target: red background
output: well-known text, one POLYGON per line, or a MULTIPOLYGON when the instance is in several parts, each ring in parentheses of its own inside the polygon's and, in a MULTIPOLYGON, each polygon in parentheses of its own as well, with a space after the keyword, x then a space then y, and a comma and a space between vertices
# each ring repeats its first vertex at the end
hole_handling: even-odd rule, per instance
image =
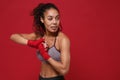
POLYGON ((31 33, 32 31, 32 25, 33 17, 29 15, 32 10, 38 3, 43 2, 52 2, 56 4, 59 8, 61 12, 61 18, 63 27, 63 31, 68 35, 71 41, 71 64, 70 71, 66 76, 66 80, 120 80, 120 27, 120 9, 119 0, 1 0, 0 3, 0 38, 1 36, 0 43, 0 80, 37 80, 38 78, 39 73, 40 69, 40 62, 37 58, 35 53, 35 49, 32 49, 28 47, 14 43, 9 38, 12 33, 31 33))

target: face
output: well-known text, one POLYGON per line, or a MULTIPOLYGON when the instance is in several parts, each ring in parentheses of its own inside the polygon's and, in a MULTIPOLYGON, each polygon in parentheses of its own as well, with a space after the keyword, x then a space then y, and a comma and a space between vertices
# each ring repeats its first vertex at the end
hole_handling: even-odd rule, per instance
POLYGON ((59 16, 59 12, 55 9, 51 8, 45 11, 47 12, 44 12, 44 18, 41 18, 42 23, 44 23, 46 30, 46 31, 51 32, 57 32, 59 27, 60 20, 59 16))

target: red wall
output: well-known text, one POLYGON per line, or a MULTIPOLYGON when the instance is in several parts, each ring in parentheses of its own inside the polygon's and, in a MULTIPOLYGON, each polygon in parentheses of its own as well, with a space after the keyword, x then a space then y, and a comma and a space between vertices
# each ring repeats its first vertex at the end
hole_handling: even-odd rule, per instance
POLYGON ((61 18, 63 27, 63 31, 70 37, 71 41, 71 65, 70 72, 66 76, 66 80, 120 80, 120 31, 119 33, 120 27, 120 8, 119 4, 120 2, 117 0, 1 0, 0 3, 0 38, 1 36, 0 43, 0 80, 37 80, 38 78, 39 73, 40 69, 40 62, 37 58, 35 53, 35 49, 29 48, 29 47, 13 43, 9 38, 12 33, 28 33, 32 32, 32 23, 33 17, 29 15, 32 10, 38 3, 43 2, 52 2, 56 4, 59 8, 61 12, 61 18))

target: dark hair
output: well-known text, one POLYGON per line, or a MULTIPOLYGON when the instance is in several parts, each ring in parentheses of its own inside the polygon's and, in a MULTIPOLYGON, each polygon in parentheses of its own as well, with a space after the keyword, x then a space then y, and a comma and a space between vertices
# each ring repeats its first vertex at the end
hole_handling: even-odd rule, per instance
MULTIPOLYGON (((56 9, 59 13, 59 9, 52 3, 41 3, 36 7, 34 8, 31 15, 34 16, 33 26, 33 30, 34 30, 36 34, 40 34, 42 37, 44 35, 45 29, 44 23, 41 22, 40 18, 44 18, 44 12, 49 9, 52 8, 56 9)), ((60 27, 59 30, 61 30, 62 30, 62 27, 60 23, 60 27), (61 29, 60 29, 60 28, 61 28, 61 29)))

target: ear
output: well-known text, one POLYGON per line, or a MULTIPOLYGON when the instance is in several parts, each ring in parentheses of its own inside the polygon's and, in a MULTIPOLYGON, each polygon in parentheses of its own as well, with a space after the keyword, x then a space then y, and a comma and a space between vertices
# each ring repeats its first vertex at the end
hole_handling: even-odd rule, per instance
POLYGON ((44 22, 44 21, 42 17, 40 17, 40 20, 43 24, 44 22))

